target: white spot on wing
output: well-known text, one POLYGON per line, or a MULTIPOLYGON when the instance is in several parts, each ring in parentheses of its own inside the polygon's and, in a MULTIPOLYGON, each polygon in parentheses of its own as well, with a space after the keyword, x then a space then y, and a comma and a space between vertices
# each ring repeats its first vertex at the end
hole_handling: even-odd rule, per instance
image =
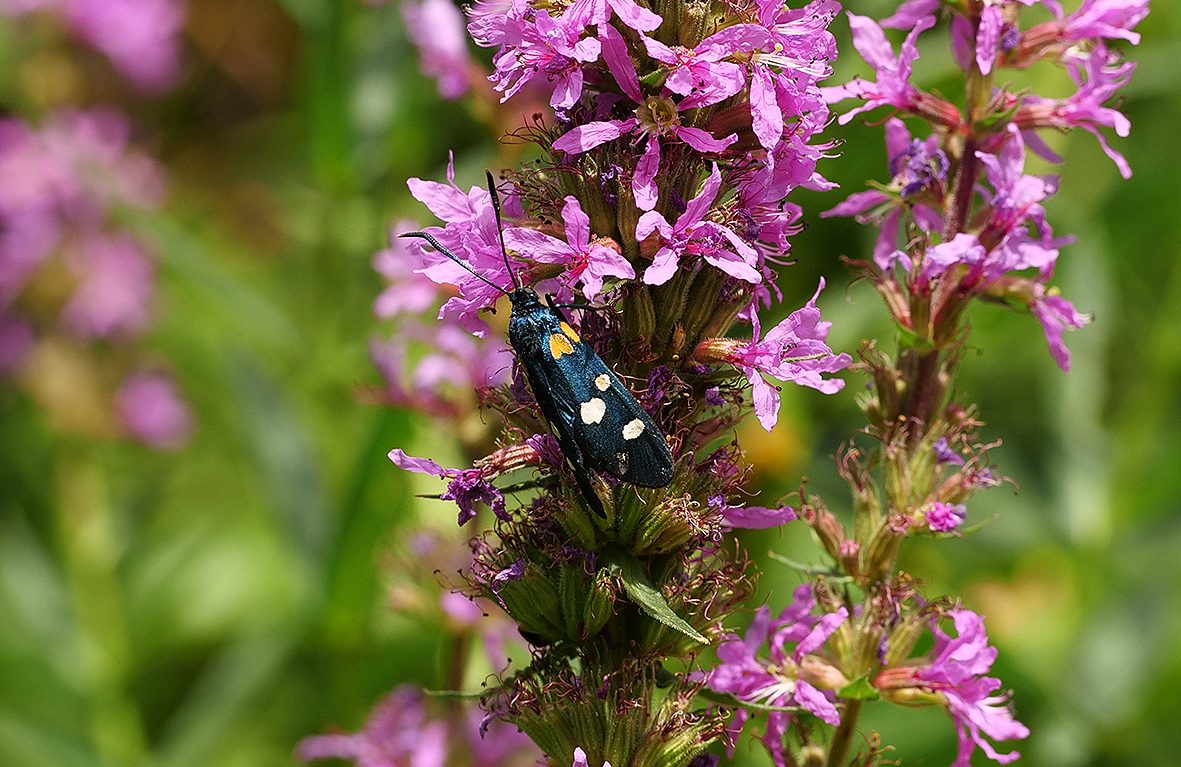
POLYGON ((645 425, 641 420, 637 418, 625 424, 622 430, 622 435, 625 440, 631 440, 635 439, 641 435, 645 429, 645 425))
POLYGON ((594 379, 595 387, 604 392, 610 388, 611 383, 610 376, 606 373, 602 373, 594 379))
POLYGON ((602 419, 606 410, 606 404, 601 398, 595 397, 581 404, 580 409, 581 420, 585 424, 598 424, 602 419))

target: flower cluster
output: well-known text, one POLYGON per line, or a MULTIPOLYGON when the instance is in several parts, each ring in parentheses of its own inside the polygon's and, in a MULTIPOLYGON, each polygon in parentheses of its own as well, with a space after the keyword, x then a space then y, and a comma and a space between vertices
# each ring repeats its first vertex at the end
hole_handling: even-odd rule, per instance
MULTIPOLYGON (((1019 756, 998 751, 992 741, 1021 739, 1030 732, 1013 717, 999 679, 986 676, 996 658, 978 614, 923 595, 897 566, 899 550, 909 536, 962 536, 974 493, 1005 481, 990 465, 987 453, 1000 442, 981 443, 975 407, 948 397, 967 336, 966 310, 977 298, 1005 302, 1025 310, 1040 322, 1053 359, 1066 371, 1071 361, 1062 336, 1090 321, 1050 285, 1061 248, 1071 241, 1053 233, 1042 203, 1057 191, 1058 178, 1025 173, 1027 150, 1057 162, 1042 136, 1049 129, 1081 128, 1095 135, 1125 178, 1130 172, 1122 156, 1108 145, 1101 128, 1126 137, 1130 124, 1110 103, 1133 69, 1109 48, 1111 41, 1137 42, 1133 27, 1148 11, 1145 0, 1085 0, 1074 13, 1065 14, 1057 2, 1044 2, 1054 20, 1022 28, 1026 0, 949 4, 931 0, 908 0, 882 25, 907 31, 897 50, 876 21, 850 13, 853 45, 873 70, 873 77, 823 89, 828 101, 859 100, 838 121, 883 108, 889 181, 848 197, 825 215, 850 216, 879 228, 870 259, 853 261, 854 270, 874 284, 901 336, 895 360, 870 341, 861 350, 861 366, 872 378, 872 389, 859 400, 870 426, 838 454, 838 469, 853 493, 852 521, 846 524, 817 497, 803 497, 795 515, 811 528, 832 564, 820 568, 828 577, 797 590, 796 601, 775 621, 762 609, 744 638, 723 645, 708 684, 754 711, 768 711, 764 740, 777 765, 806 763, 819 754, 827 764, 845 764, 861 709, 869 701, 943 706, 960 734, 956 767, 966 767, 975 748, 1002 764, 1019 756), (912 83, 912 66, 940 13, 950 14, 951 54, 963 72, 963 102, 954 102, 912 83), (1074 95, 1056 100, 1009 89, 999 72, 1045 62, 1062 65, 1077 86, 1074 95), (817 734, 814 721, 800 721, 804 712, 835 728, 830 738, 817 734), (935 645, 927 655, 913 656, 925 634, 935 645), (954 637, 941 628, 945 616, 955 624, 954 637)), ((872 742, 853 762, 878 765, 884 757, 872 742)), ((731 726, 739 730, 749 717, 743 708, 731 726)))
MULTIPOLYGON (((419 238, 381 253, 381 269, 397 287, 379 300, 379 311, 420 313, 443 298, 436 333, 470 333, 462 367, 424 358, 454 381, 480 389, 480 405, 500 413, 505 425, 494 450, 464 470, 394 450, 389 456, 401 468, 447 479, 441 498, 457 502, 460 523, 491 519, 491 527, 474 538, 466 591, 502 607, 533 647, 532 662, 506 678, 484 703, 489 711, 521 727, 552 760, 674 767, 689 762, 724 733, 720 714, 694 703, 701 679, 653 673, 665 658, 688 658, 723 637, 723 621, 750 592, 746 559, 725 534, 737 527, 769 527, 795 518, 792 507, 749 504, 746 461, 726 433, 752 409, 769 430, 779 415, 778 380, 833 394, 851 357, 830 349, 815 296, 772 328, 760 318, 781 295, 775 281, 803 214, 785 198, 797 187, 829 188, 816 166, 832 147, 819 136, 830 116, 819 82, 829 75, 836 44, 827 30, 838 6, 823 0, 795 9, 771 3, 712 8, 680 1, 660 6, 660 15, 632 0, 580 0, 560 7, 533 2, 479 3, 469 10, 469 30, 477 44, 496 48, 491 81, 507 100, 527 89, 544 92, 554 113, 517 133, 541 148, 542 161, 504 174, 498 186, 503 232, 488 189, 459 186, 449 165, 446 183, 412 178, 409 191, 442 222, 422 230, 464 263, 457 263, 419 238), (567 463, 516 364, 508 356, 484 357, 474 349, 503 348, 501 327, 488 320, 505 294, 522 285, 548 296, 551 305, 570 307, 572 331, 622 379, 666 437, 675 464, 668 487, 643 488, 567 463), (507 488, 499 477, 522 469, 532 475, 507 488), (405 269, 404 252, 422 268, 405 269)), ((429 385, 402 386, 399 400, 422 407, 429 385)))
POLYGON ((1071 360, 1062 338, 1065 330, 1080 328, 1090 319, 1048 285, 1061 248, 1070 238, 1055 238, 1041 204, 1057 191, 1058 177, 1025 174, 1027 149, 1054 163, 1061 160, 1042 139, 1042 133, 1079 128, 1092 133, 1126 179, 1131 172, 1123 156, 1111 147, 1100 128, 1127 137, 1131 123, 1110 103, 1135 69, 1107 45, 1111 40, 1139 41, 1132 29, 1147 13, 1147 0, 1086 0, 1076 12, 1065 16, 1057 3, 1043 3, 1055 13, 1055 20, 1020 29, 1020 10, 1027 2, 986 2, 975 16, 954 10, 950 20, 953 54, 967 76, 966 104, 959 106, 920 89, 910 82, 911 63, 918 57, 918 35, 934 26, 941 4, 932 0, 909 0, 882 25, 910 30, 897 55, 874 20, 850 14, 855 47, 876 72, 873 84, 860 79, 824 91, 831 102, 854 98, 864 102, 841 116, 842 123, 863 112, 887 105, 898 115, 928 122, 932 131, 926 138, 913 138, 900 118, 889 118, 885 134, 891 182, 877 190, 855 194, 826 214, 853 217, 880 225, 871 273, 899 325, 940 346, 952 341, 966 302, 983 295, 1025 308, 1041 323, 1053 357, 1065 371, 1071 360), (996 75, 1005 68, 1025 68, 1043 61, 1063 65, 1077 88, 1072 96, 1056 99, 1006 89, 996 75), (922 307, 907 304, 907 296, 922 296, 922 307))
POLYGON ((158 448, 172 449, 184 444, 191 426, 189 413, 168 376, 130 352, 150 325, 155 271, 149 246, 121 224, 117 215, 123 208, 153 208, 163 195, 160 171, 153 159, 129 147, 129 124, 113 111, 58 113, 37 129, 17 119, 0 120, 0 176, 6 180, 0 192, 0 371, 29 388, 62 427, 104 437, 121 432, 158 448), (64 375, 72 380, 69 397, 54 382, 64 375))

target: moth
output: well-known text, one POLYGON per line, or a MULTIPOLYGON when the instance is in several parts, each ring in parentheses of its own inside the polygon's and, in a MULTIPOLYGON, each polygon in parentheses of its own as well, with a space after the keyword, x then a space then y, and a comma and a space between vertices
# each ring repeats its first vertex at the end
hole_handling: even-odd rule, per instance
POLYGON ((672 454, 664 434, 628 389, 561 314, 559 307, 544 304, 534 289, 524 287, 510 265, 504 243, 500 203, 491 172, 487 177, 504 259, 513 283, 512 290, 497 285, 478 273, 426 232, 407 232, 398 236, 420 238, 476 277, 508 297, 511 305, 508 340, 523 368, 532 393, 544 417, 553 432, 586 501, 599 516, 606 517, 602 502, 592 486, 590 471, 601 472, 638 486, 663 487, 671 482, 673 466, 672 454))

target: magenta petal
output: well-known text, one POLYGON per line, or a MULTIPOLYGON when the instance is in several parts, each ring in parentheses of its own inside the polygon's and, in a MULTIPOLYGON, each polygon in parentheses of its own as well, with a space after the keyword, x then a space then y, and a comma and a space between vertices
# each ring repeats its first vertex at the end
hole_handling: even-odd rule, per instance
POLYGON ((553 148, 573 154, 579 154, 609 141, 617 139, 632 129, 636 121, 632 118, 625 120, 592 122, 575 128, 565 134, 553 143, 553 148))
POLYGON ((743 366, 743 369, 752 386, 752 395, 754 410, 761 425, 769 432, 773 429, 777 421, 780 404, 780 396, 777 389, 766 381, 759 372, 752 368, 743 366))
POLYGON ((581 68, 575 68, 565 76, 559 79, 551 96, 550 105, 556 109, 567 109, 575 105, 581 96, 583 88, 583 76, 581 68))
POLYGON ((630 0, 607 0, 607 3, 615 13, 618 18, 631 28, 640 32, 649 32, 658 28, 663 21, 662 17, 630 0))
POLYGON ((885 138, 887 162, 893 165, 893 160, 907 150, 911 141, 911 135, 902 120, 892 117, 885 122, 885 138))
POLYGON ((655 136, 650 136, 644 153, 638 161, 633 175, 632 186, 633 193, 637 207, 643 211, 651 211, 656 205, 658 198, 658 188, 655 181, 660 165, 660 148, 659 139, 655 136))
POLYGON ((876 71, 884 67, 893 67, 895 63, 895 55, 892 47, 879 26, 870 17, 848 13, 854 47, 866 62, 870 64, 876 71))
POLYGON ((648 211, 641 216, 636 226, 635 237, 637 241, 642 241, 655 232, 659 232, 663 237, 668 238, 672 232, 672 228, 660 213, 655 211, 648 211))
POLYGON ((723 139, 717 139, 703 129, 684 127, 675 128, 675 133, 679 139, 700 152, 707 153, 714 153, 722 151, 732 144, 737 141, 737 134, 731 134, 723 139))
POLYGON ((642 42, 649 56, 658 61, 665 64, 677 64, 677 55, 670 47, 659 41, 646 36, 642 36, 642 42))
POLYGON ((831 701, 822 692, 806 682, 798 680, 794 695, 795 699, 799 704, 825 722, 833 726, 838 726, 840 722, 839 714, 831 701))
POLYGON ((731 506, 723 511, 723 518, 726 524, 733 528, 744 529, 766 529, 779 526, 798 519, 795 510, 789 506, 770 508, 758 506, 731 506))
POLYGON ((623 92, 636 103, 643 100, 635 65, 628 52, 626 44, 619 32, 610 24, 599 25, 599 33, 603 54, 603 59, 608 69, 623 92))
POLYGON ((575 256, 575 250, 565 242, 533 229, 515 227, 505 230, 504 235, 506 247, 522 254, 527 254, 531 260, 543 263, 567 263, 575 256))
POLYGON ((1030 309, 1043 327, 1045 337, 1053 357, 1063 371, 1069 371, 1071 358, 1070 353, 1064 343, 1064 330, 1080 328, 1091 320, 1091 316, 1077 311, 1070 301, 1060 296, 1047 296, 1034 301, 1030 309))
POLYGON ((455 469, 447 469, 430 459, 409 456, 400 449, 394 449, 389 452, 388 457, 395 465, 404 470, 419 473, 430 474, 440 477, 452 476, 459 471, 455 469))
POLYGON ((754 66, 752 72, 750 92, 750 104, 753 130, 763 147, 768 150, 773 149, 782 137, 784 126, 783 114, 778 104, 770 70, 763 66, 754 66))
POLYGON ((755 284, 762 282, 762 276, 760 272, 737 256, 725 250, 717 250, 702 255, 705 261, 734 278, 755 284))
POLYGON ((1002 12, 1001 8, 995 5, 986 5, 981 16, 976 42, 976 63, 983 75, 989 75, 998 50, 1003 23, 1002 12))
POLYGON ((822 212, 820 216, 824 218, 836 216, 854 216, 866 212, 891 199, 886 193, 876 190, 869 190, 861 192, 857 192, 851 195, 844 201, 831 209, 822 212))
POLYGON ((645 271, 643 280, 646 284, 661 285, 667 282, 676 272, 679 261, 679 254, 672 248, 664 247, 657 252, 652 263, 645 271))
POLYGON ((590 225, 589 218, 576 198, 572 196, 567 196, 562 211, 562 216, 565 226, 567 241, 574 250, 582 251, 586 249, 590 242, 590 225))
POLYGON ((721 177, 717 163, 713 163, 710 174, 707 178, 700 193, 690 200, 682 214, 678 217, 675 228, 679 230, 685 230, 704 219, 716 198, 721 186, 721 177))

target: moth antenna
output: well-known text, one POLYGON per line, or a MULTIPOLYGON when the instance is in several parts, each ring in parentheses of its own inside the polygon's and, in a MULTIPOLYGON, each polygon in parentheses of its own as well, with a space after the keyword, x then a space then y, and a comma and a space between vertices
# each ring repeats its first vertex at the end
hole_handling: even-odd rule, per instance
POLYGON ((505 295, 510 293, 504 288, 497 285, 478 273, 469 265, 463 261, 434 238, 431 234, 420 231, 397 234, 398 238, 418 238, 426 241, 446 257, 454 262, 481 281, 505 295))
POLYGON ((490 171, 486 170, 486 178, 495 216, 498 235, 506 268, 512 280, 515 289, 520 289, 522 285, 516 273, 511 266, 507 254, 507 250, 504 239, 500 201, 493 175, 490 171))

